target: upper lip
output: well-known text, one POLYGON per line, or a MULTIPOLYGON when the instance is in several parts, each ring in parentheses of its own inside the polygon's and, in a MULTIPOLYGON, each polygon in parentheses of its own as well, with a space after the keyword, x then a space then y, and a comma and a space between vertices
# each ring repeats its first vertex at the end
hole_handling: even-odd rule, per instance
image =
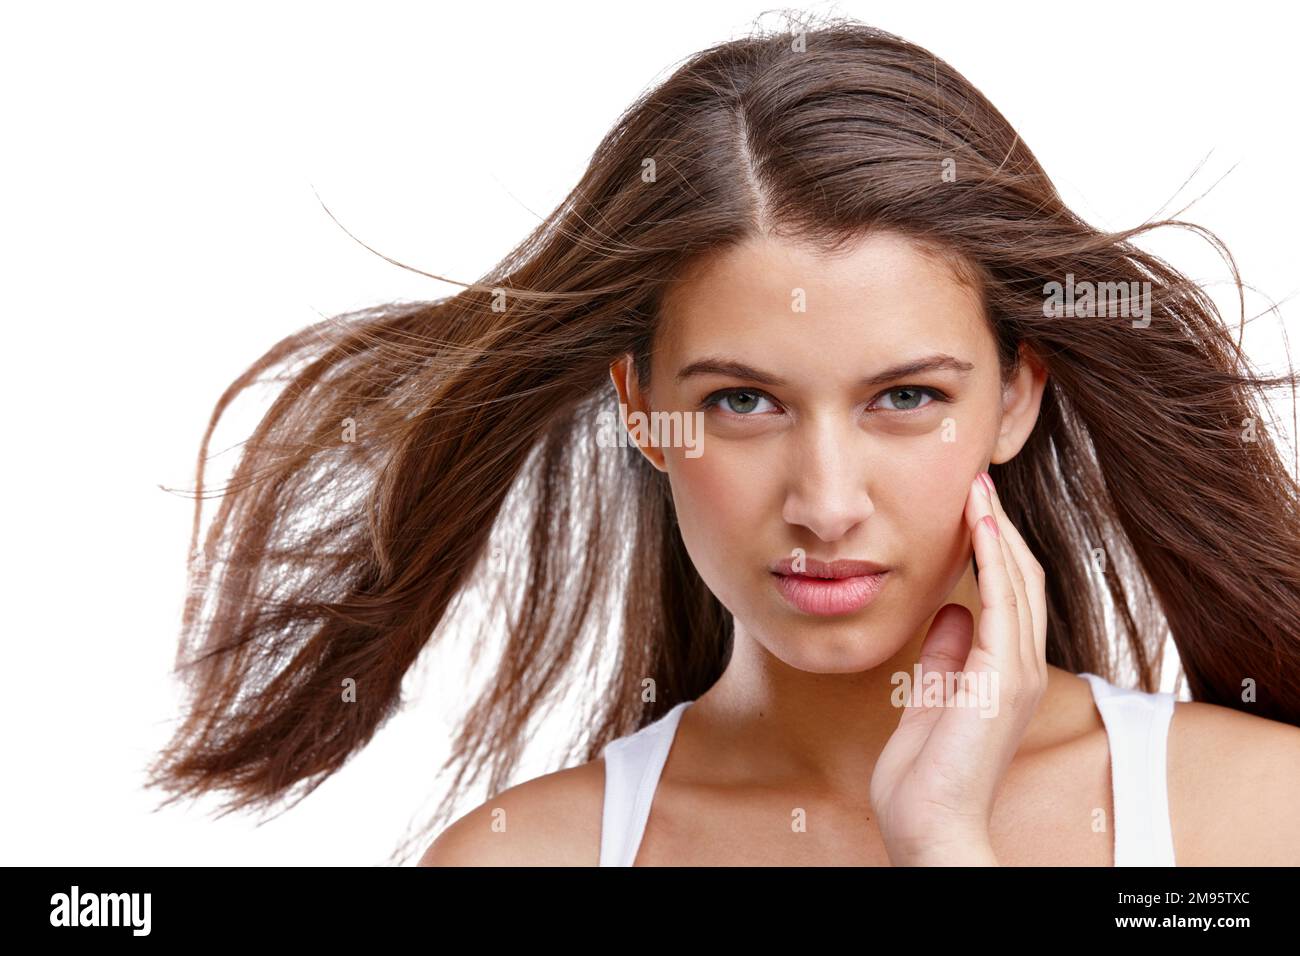
POLYGON ((828 579, 837 579, 874 574, 886 571, 887 568, 874 562, 850 559, 838 559, 829 563, 810 557, 801 558, 802 569, 796 572, 793 568, 796 558, 786 557, 771 565, 771 570, 776 574, 828 579))

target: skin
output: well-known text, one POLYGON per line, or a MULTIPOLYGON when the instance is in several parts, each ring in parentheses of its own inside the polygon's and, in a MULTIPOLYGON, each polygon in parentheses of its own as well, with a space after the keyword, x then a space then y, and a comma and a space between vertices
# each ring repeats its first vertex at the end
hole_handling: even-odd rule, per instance
MULTIPOLYGON (((703 411, 703 453, 693 458, 684 447, 639 446, 649 462, 668 475, 685 546, 704 581, 736 618, 734 653, 720 680, 684 712, 659 784, 637 864, 1111 864, 1112 835, 1093 826, 1098 810, 1111 814, 1107 739, 1086 682, 1044 662, 1045 617, 1041 568, 979 475, 1019 453, 1035 424, 1047 375, 1028 350, 1010 382, 1000 380, 995 341, 974 295, 945 264, 900 236, 876 232, 835 258, 766 236, 700 262, 666 298, 646 389, 626 356, 610 372, 626 411, 703 411), (812 559, 869 559, 890 568, 880 595, 864 609, 840 616, 812 616, 788 605, 773 585, 769 565, 799 549, 812 559), (996 716, 968 707, 897 707, 893 677, 922 668, 998 675, 996 716), (968 369, 925 371, 860 384, 886 368, 936 354, 952 356, 968 369), (703 359, 741 363, 781 383, 736 370, 680 375, 703 359), (792 311, 796 288, 806 296, 807 311, 792 311), (790 825, 802 813, 806 831, 790 825)), ((1300 826, 1287 808, 1300 764, 1300 730, 1225 708, 1179 702, 1169 738, 1170 804, 1180 865, 1300 857, 1300 826), (1199 767, 1208 748, 1223 760, 1212 777, 1199 767), (1243 798, 1265 815, 1234 813, 1243 798), (1244 738, 1253 748, 1226 756, 1244 738)), ((420 861, 425 865, 593 863, 598 849, 604 766, 595 761, 511 788, 450 826, 420 861), (494 810, 511 821, 505 832, 492 824, 494 810)))

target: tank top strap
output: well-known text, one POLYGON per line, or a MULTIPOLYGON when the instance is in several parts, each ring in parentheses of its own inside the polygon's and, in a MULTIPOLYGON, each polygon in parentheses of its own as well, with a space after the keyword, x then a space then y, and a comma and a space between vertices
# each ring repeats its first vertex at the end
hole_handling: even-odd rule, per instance
POLYGON ((1118 687, 1096 674, 1085 672, 1078 675, 1088 680, 1108 736, 1113 802, 1114 866, 1175 866, 1175 857, 1167 785, 1167 742, 1175 701, 1172 693, 1152 693, 1118 687))
POLYGON ((652 723, 629 735, 610 741, 603 749, 605 783, 599 866, 632 866, 640 845, 660 776, 671 748, 681 714, 692 701, 682 701, 652 723))

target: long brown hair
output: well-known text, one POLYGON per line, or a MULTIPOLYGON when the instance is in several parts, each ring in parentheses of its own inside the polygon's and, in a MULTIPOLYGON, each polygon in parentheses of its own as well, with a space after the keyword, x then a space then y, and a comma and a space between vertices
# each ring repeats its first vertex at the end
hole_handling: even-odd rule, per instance
POLYGON ((1296 383, 1295 375, 1257 375, 1204 290, 1131 240, 1164 224, 1196 229, 1223 254, 1242 293, 1235 262, 1213 234, 1175 218, 1106 233, 1069 211, 1034 156, 999 111, 947 63, 898 36, 834 18, 750 35, 697 53, 622 114, 561 206, 481 280, 437 301, 385 305, 336 317, 284 339, 236 380, 218 402, 199 453, 191 579, 178 661, 193 700, 149 780, 174 796, 224 791, 226 812, 308 794, 363 747, 400 704, 403 679, 434 636, 446 636, 456 600, 485 580, 499 624, 481 631, 473 653, 504 633, 493 676, 466 715, 445 768, 460 767, 430 829, 448 820, 458 791, 488 769, 491 794, 510 784, 530 722, 587 675, 590 732, 574 746, 580 761, 595 759, 605 743, 708 691, 729 660, 732 618, 694 570, 677 530, 668 482, 633 448, 599 441, 601 414, 618 405, 608 367, 629 351, 646 385, 660 298, 689 264, 764 230, 830 251, 871 230, 891 230, 943 251, 978 282, 1007 375, 1025 345, 1050 372, 1038 422, 1021 453, 992 470, 1008 513, 1047 571, 1048 662, 1074 672, 1089 670, 1154 691, 1165 637, 1173 635, 1193 698, 1300 724, 1300 493, 1270 435, 1266 390, 1296 383), (246 445, 200 548, 204 464, 214 427, 234 397, 271 374, 286 382, 246 445), (1045 316, 1045 285, 1068 280, 1151 283, 1149 326, 1104 315, 1045 316), (1258 701, 1243 703, 1244 679, 1258 681, 1258 701))

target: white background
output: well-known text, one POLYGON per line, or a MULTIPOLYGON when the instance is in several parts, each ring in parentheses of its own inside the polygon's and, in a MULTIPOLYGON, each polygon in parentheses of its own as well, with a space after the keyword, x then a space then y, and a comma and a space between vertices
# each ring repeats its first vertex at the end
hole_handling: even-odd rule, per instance
MULTIPOLYGON (((347 236, 321 206, 372 248, 422 270, 471 282, 510 248, 573 186, 601 135, 629 102, 691 52, 744 31, 763 5, 738 2, 626 4, 360 4, 9 4, 0 18, 0 84, 3 114, 0 191, 4 358, 4 718, 3 864, 379 864, 422 812, 458 711, 453 662, 410 692, 412 703, 347 767, 296 808, 259 827, 249 817, 212 820, 202 805, 151 812, 158 796, 140 790, 142 767, 166 738, 181 697, 171 678, 191 517, 191 502, 159 487, 189 488, 201 433, 220 391, 271 343, 321 316, 388 300, 430 298, 452 289, 389 264, 347 236)), ((1279 303, 1297 287, 1295 31, 1277 3, 1076 5, 870 2, 803 8, 852 15, 922 44, 960 70, 1006 114, 1079 213, 1099 227, 1129 227, 1214 189, 1184 214, 1224 239, 1248 282, 1279 303)), ((1225 268, 1204 241, 1169 230, 1142 243, 1211 286, 1230 322, 1238 315, 1225 268)), ((1269 315, 1255 322, 1246 342, 1259 365, 1281 368, 1279 322, 1269 315)), ((542 747, 519 779, 557 768, 542 747)), ((237 427, 218 433, 217 451, 245 437, 237 427)), ((577 728, 553 725, 551 745, 577 728)))

